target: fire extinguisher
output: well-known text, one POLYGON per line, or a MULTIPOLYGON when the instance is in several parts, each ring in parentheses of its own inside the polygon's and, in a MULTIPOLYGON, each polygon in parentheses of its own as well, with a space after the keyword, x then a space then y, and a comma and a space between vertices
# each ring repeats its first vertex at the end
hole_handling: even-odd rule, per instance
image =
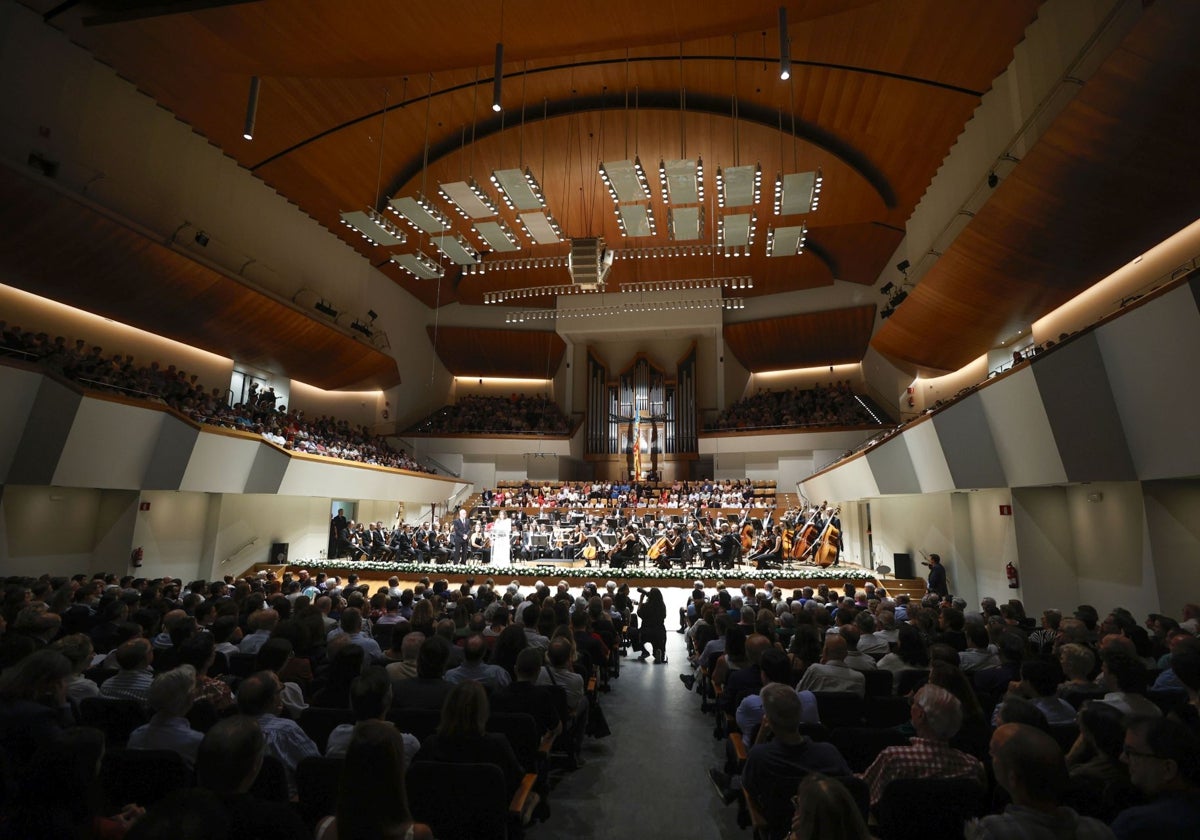
POLYGON ((131 551, 131 563, 134 568, 139 568, 142 566, 143 556, 143 549, 139 547, 131 551))
POLYGON ((1020 585, 1019 582, 1019 576, 1017 568, 1010 562, 1006 565, 1006 575, 1008 583, 1008 588, 1013 589, 1018 589, 1020 585))

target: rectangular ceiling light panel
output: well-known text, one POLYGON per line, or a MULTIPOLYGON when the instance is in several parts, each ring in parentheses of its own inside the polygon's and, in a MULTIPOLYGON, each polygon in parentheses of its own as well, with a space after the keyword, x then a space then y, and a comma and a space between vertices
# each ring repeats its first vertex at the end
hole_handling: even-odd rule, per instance
POLYGON ((657 230, 649 205, 639 204, 617 205, 618 224, 624 235, 630 237, 644 237, 653 236, 657 230))
POLYGON ((661 162, 659 172, 663 201, 674 205, 702 203, 704 199, 703 174, 703 163, 698 160, 673 160, 661 162))
POLYGON ((520 250, 520 243, 516 236, 501 219, 489 221, 479 221, 474 224, 474 230, 493 252, 511 252, 520 250))
POLYGON ((736 207, 747 206, 758 203, 761 193, 761 166, 755 164, 733 167, 726 167, 717 171, 718 204, 723 207, 736 207))
POLYGON ((393 255, 390 260, 419 279, 436 279, 442 277, 444 273, 443 267, 430 257, 419 250, 415 252, 393 255))
POLYGON ((497 208, 491 198, 487 195, 473 178, 463 181, 440 184, 440 195, 454 206, 463 217, 473 219, 488 218, 497 215, 497 208))
POLYGON ((540 245, 557 243, 562 241, 561 230, 555 220, 546 212, 519 213, 519 218, 529 238, 536 244, 540 245))
POLYGON ((768 232, 767 244, 766 248, 768 257, 779 257, 796 255, 802 253, 806 242, 807 228, 804 224, 796 226, 787 226, 774 228, 768 232))
POLYGON ((774 209, 775 215, 784 215, 805 214, 816 210, 820 195, 821 177, 819 173, 811 171, 802 173, 781 174, 776 180, 774 209))
POLYGON ((673 207, 669 209, 670 233, 671 239, 677 241, 693 241, 701 239, 704 234, 704 207, 673 207))
POLYGON ((404 232, 399 229, 389 220, 376 211, 367 212, 359 211, 340 212, 342 223, 352 228, 370 242, 382 247, 396 247, 404 244, 406 240, 404 232))
POLYGON ((754 234, 754 213, 732 214, 723 216, 719 223, 719 237, 721 246, 725 249, 748 246, 753 242, 754 234))
POLYGON ((408 222, 411 226, 428 234, 439 233, 449 229, 451 225, 449 218, 426 198, 419 195, 394 198, 389 202, 394 211, 408 222))
POLYGON ((528 168, 524 169, 506 169, 494 171, 491 177, 493 184, 499 189, 508 208, 518 211, 538 210, 546 205, 540 186, 528 168))
POLYGON ((648 183, 639 159, 632 161, 626 160, 602 162, 600 166, 600 174, 614 202, 646 201, 650 198, 648 183))
POLYGON ((446 234, 432 239, 437 247, 446 257, 459 266, 473 265, 479 262, 479 255, 461 235, 450 235, 446 234))

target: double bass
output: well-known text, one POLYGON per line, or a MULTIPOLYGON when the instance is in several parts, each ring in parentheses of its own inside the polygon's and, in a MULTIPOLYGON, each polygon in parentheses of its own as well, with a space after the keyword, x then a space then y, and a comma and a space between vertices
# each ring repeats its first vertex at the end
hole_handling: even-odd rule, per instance
POLYGON ((814 555, 814 561, 818 566, 823 568, 833 565, 837 562, 840 552, 840 530, 832 523, 837 514, 836 508, 831 514, 829 519, 820 535, 814 555))
POLYGON ((790 557, 801 562, 810 552, 817 542, 819 534, 816 524, 816 520, 820 513, 819 509, 814 509, 812 514, 802 527, 798 529, 792 541, 790 557))

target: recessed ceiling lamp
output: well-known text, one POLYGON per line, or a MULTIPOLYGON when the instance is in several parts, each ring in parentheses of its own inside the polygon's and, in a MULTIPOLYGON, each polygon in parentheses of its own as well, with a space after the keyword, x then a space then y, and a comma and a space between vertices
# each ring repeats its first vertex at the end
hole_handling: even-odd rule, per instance
POLYGON ((418 279, 438 279, 444 276, 444 267, 419 250, 414 252, 392 255, 390 260, 418 279))
POLYGON ((247 104, 246 115, 245 115, 243 136, 245 140, 252 140, 254 132, 259 97, 260 83, 260 78, 256 75, 251 78, 247 104))
POLYGON ((788 30, 787 7, 779 7, 779 32, 780 46, 779 79, 788 81, 791 71, 790 48, 790 39, 788 30))
POLYGON ((768 257, 778 257, 798 255, 804 251, 807 233, 807 228, 804 223, 798 226, 787 226, 770 229, 767 236, 766 251, 768 257))

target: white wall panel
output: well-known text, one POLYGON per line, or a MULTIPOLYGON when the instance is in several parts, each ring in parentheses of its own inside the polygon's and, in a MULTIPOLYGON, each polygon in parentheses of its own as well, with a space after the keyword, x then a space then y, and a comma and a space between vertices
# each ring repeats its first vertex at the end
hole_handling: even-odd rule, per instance
POLYGON ((140 488, 155 448, 165 415, 162 411, 131 406, 95 398, 85 398, 80 405, 51 483, 63 486, 73 486, 136 489, 140 488))
POLYGON ((1032 370, 1027 366, 980 390, 979 394, 999 459, 1009 487, 1034 486, 1066 482, 1066 475, 1032 370))
POLYGON ((933 422, 927 421, 917 423, 901 433, 905 444, 909 447, 912 463, 920 484, 921 492, 926 493, 944 492, 954 489, 954 483, 933 422))

